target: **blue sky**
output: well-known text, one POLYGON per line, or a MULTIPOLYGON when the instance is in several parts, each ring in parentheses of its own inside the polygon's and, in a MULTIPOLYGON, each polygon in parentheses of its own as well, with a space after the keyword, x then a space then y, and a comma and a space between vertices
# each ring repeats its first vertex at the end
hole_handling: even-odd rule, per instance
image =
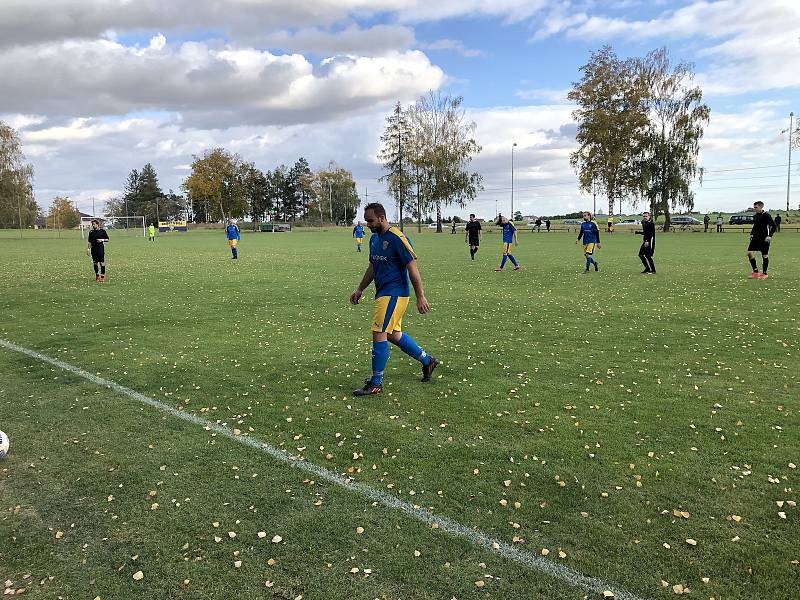
MULTIPOLYGON (((466 210, 446 209, 446 213, 474 211, 487 216, 510 203, 510 147, 515 141, 515 206, 527 214, 554 214, 586 208, 588 197, 578 191, 567 157, 574 146, 574 126, 565 93, 592 51, 610 43, 619 56, 639 56, 665 45, 674 59, 692 61, 712 115, 701 149, 700 163, 707 171, 703 187, 696 183, 696 206, 702 210, 738 210, 760 197, 771 207, 784 207, 788 140, 779 132, 787 127, 790 110, 800 113, 800 4, 794 0, 727 0, 642 2, 634 0, 498 0, 491 4, 474 0, 406 0, 332 0, 322 3, 294 0, 205 2, 140 0, 5 0, 0 32, 0 72, 7 73, 0 117, 20 130, 26 153, 36 169, 36 197, 45 207, 56 194, 69 195, 83 208, 119 193, 128 172, 152 161, 165 188, 179 189, 193 155, 220 144, 265 169, 305 156, 316 169, 333 160, 354 172, 360 190, 369 188, 371 199, 385 197, 376 156, 384 119, 395 100, 407 104, 431 89, 462 96, 483 150, 473 165, 484 176, 486 190, 466 210), (57 18, 68 11, 73 22, 57 18)), ((800 203, 800 189, 791 204, 800 203)))

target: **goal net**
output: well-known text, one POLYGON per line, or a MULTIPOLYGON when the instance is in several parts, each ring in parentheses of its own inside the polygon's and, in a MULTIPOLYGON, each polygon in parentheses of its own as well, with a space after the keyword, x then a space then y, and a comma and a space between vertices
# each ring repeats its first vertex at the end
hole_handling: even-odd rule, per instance
POLYGON ((112 230, 120 233, 124 235, 132 235, 146 237, 145 216, 99 216, 97 217, 81 217, 80 229, 82 238, 86 237, 88 231, 91 230, 91 221, 95 218, 99 220, 102 228, 112 230))

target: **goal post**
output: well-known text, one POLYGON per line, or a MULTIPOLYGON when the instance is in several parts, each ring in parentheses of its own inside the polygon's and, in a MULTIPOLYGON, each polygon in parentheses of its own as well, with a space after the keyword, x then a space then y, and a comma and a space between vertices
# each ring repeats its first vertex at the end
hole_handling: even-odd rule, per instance
POLYGON ((100 222, 102 227, 107 229, 124 231, 129 236, 133 231, 137 237, 141 233, 142 237, 146 238, 145 216, 133 215, 135 216, 111 216, 81 217, 80 230, 82 240, 86 236, 85 231, 91 230, 91 221, 97 218, 100 222))

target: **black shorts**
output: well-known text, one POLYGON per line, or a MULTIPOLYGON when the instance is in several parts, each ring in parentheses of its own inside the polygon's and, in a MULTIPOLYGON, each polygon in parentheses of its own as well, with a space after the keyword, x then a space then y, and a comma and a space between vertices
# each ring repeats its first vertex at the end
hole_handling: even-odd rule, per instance
POLYGON ((764 238, 755 238, 751 237, 750 242, 748 248, 748 252, 760 252, 764 254, 768 254, 770 243, 764 238))
POLYGON ((469 246, 478 247, 480 242, 479 238, 469 238, 468 244, 469 246))
POLYGON ((104 249, 102 246, 98 249, 91 249, 91 255, 93 262, 97 263, 100 262, 104 262, 104 249))

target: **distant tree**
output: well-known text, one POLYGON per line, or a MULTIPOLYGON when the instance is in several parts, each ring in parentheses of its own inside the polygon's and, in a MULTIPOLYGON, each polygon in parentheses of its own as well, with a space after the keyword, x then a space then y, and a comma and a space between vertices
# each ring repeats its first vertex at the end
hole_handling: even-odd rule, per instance
POLYGON ((152 164, 148 163, 140 170, 132 169, 124 184, 122 197, 110 200, 107 204, 107 211, 114 216, 144 216, 146 223, 154 223, 179 217, 184 209, 182 197, 175 195, 171 189, 169 194, 165 194, 160 187, 157 174, 152 164))
POLYGON ((212 221, 222 221, 230 217, 241 218, 250 212, 247 196, 245 192, 242 179, 241 158, 236 154, 232 154, 223 148, 215 148, 205 152, 200 156, 194 156, 190 174, 182 185, 195 207, 196 217, 198 206, 202 207, 204 214, 201 220, 212 221))
POLYGON ((46 218, 46 227, 56 229, 70 229, 78 226, 80 222, 80 214, 75 204, 66 197, 56 196, 53 199, 46 218))
POLYGON ((249 204, 254 227, 257 228, 258 223, 264 220, 273 204, 269 188, 269 183, 266 176, 256 167, 254 163, 243 163, 240 168, 243 191, 249 204))
POLYGON ((21 147, 21 142, 16 130, 0 120, 0 228, 20 228, 29 227, 34 224, 39 213, 39 208, 35 201, 33 194, 33 168, 26 160, 21 147))
POLYGON ((392 113, 386 120, 387 124, 381 139, 382 145, 378 157, 386 174, 380 177, 380 181, 386 182, 389 194, 395 199, 399 212, 400 228, 403 229, 403 215, 405 207, 413 200, 413 192, 412 188, 414 173, 412 161, 413 149, 413 141, 407 116, 398 101, 392 113))
POLYGON ((626 197, 636 197, 641 191, 641 179, 639 169, 639 159, 648 125, 646 98, 647 90, 637 72, 635 60, 621 61, 609 46, 604 46, 600 51, 592 53, 589 62, 581 67, 582 78, 572 86, 567 98, 579 106, 572 114, 578 125, 576 137, 578 148, 570 155, 570 162, 577 172, 581 190, 591 194, 594 187, 605 190, 608 201, 608 213, 613 216, 616 201, 626 197))
POLYGON ((641 163, 642 181, 645 194, 649 200, 651 213, 655 216, 665 214, 664 230, 668 230, 670 221, 670 211, 680 207, 691 211, 694 206, 694 195, 689 186, 696 173, 699 143, 710 117, 710 108, 702 102, 702 90, 698 87, 690 87, 693 76, 692 66, 683 62, 673 66, 665 47, 651 52, 643 59, 636 62, 638 73, 646 86, 649 121, 644 141, 641 163))
POLYGON ((523 220, 523 216, 521 212, 522 211, 517 210, 519 211, 514 212, 513 216, 513 220, 516 221, 521 221, 523 220))
POLYGON ((294 197, 290 207, 290 211, 294 219, 306 217, 310 195, 310 190, 308 184, 312 175, 312 172, 306 158, 300 157, 289 171, 289 177, 291 184, 291 188, 294 193, 294 197))
POLYGON ((356 217, 360 201, 351 172, 338 166, 333 160, 328 166, 327 170, 321 170, 318 174, 321 190, 320 196, 322 203, 328 205, 329 213, 333 213, 331 221, 335 224, 351 224, 356 217))
POLYGON ((466 120, 462 106, 463 98, 450 96, 432 92, 418 100, 408 113, 408 121, 412 137, 413 165, 418 193, 420 198, 417 209, 420 214, 428 207, 436 210, 437 231, 441 232, 441 216, 442 206, 456 205, 463 208, 469 200, 474 200, 478 191, 482 188, 482 175, 468 171, 472 158, 482 150, 473 137, 475 124, 466 120))

